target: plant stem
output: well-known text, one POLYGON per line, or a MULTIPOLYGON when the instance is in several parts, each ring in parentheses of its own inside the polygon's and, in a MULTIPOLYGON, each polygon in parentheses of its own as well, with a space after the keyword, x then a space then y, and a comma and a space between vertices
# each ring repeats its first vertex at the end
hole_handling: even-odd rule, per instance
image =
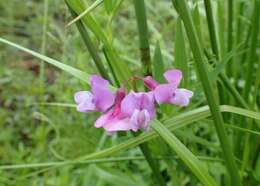
POLYGON ((212 10, 211 0, 204 0, 204 3, 206 11, 208 26, 210 35, 210 39, 213 52, 216 56, 217 60, 219 60, 221 59, 220 55, 219 42, 217 37, 217 33, 215 27, 213 15, 212 10))
POLYGON ((260 12, 259 10, 260 6, 260 2, 259 0, 255 0, 254 9, 254 11, 252 17, 252 23, 251 42, 248 57, 248 61, 246 73, 245 85, 243 95, 246 100, 248 100, 249 95, 253 80, 253 75, 254 63, 256 62, 257 58, 256 50, 257 48, 257 42, 259 27, 259 18, 260 12))
MULTIPOLYGON (((227 37, 228 43, 227 48, 227 52, 231 51, 233 46, 233 5, 234 7, 233 3, 233 0, 227 0, 228 2, 228 26, 227 37)), ((233 74, 232 69, 234 68, 227 68, 227 72, 229 76, 232 76, 233 74)), ((231 57, 229 64, 233 65, 231 66, 233 67, 234 65, 232 61, 233 61, 231 57)))
POLYGON ((182 0, 172 0, 173 4, 178 8, 178 12, 183 20, 186 30, 188 38, 190 42, 190 46, 193 53, 194 58, 197 70, 200 77, 205 94, 211 111, 215 126, 218 135, 223 151, 227 168, 230 174, 233 186, 238 186, 242 185, 240 179, 233 154, 230 142, 229 143, 228 137, 226 133, 223 120, 218 103, 217 102, 217 98, 215 98, 214 90, 212 84, 209 79, 208 72, 205 59, 203 55, 203 51, 200 45, 198 37, 195 28, 194 24, 191 17, 190 12, 188 8, 187 2, 182 0))
MULTIPOLYGON (((250 89, 251 89, 253 82, 253 72, 254 64, 256 63, 257 59, 257 40, 259 33, 259 21, 260 11, 259 13, 260 5, 260 0, 255 0, 254 3, 254 11, 252 17, 252 32, 250 48, 248 57, 248 61, 246 75, 245 86, 243 94, 245 99, 249 100, 250 89)), ((241 170, 242 175, 247 165, 249 160, 250 146, 250 134, 246 134, 243 155, 243 160, 241 170)), ((248 127, 249 131, 251 129, 253 124, 253 120, 251 119, 250 118, 248 127)), ((256 101, 256 95, 254 95, 251 103, 252 107, 253 107, 256 101)))
MULTIPOLYGON (((110 80, 109 76, 106 69, 105 68, 97 52, 98 51, 97 48, 93 42, 92 42, 88 32, 85 28, 81 20, 80 20, 76 22, 76 25, 85 44, 90 54, 93 59, 98 70, 102 77, 108 80, 110 80)), ((77 17, 77 14, 67 5, 73 17, 77 17)))
POLYGON ((133 0, 135 9, 136 19, 138 27, 139 37, 140 44, 141 60, 144 70, 143 74, 146 75, 152 75, 151 62, 150 52, 149 43, 148 37, 149 37, 148 33, 147 22, 146 13, 145 4, 144 0, 133 0))
MULTIPOLYGON (((48 14, 48 0, 44 0, 44 9, 43 18, 42 35, 41 52, 44 55, 46 51, 46 40, 47 30, 48 14)), ((44 94, 45 75, 45 64, 42 60, 41 62, 40 67, 40 88, 41 94, 44 94)))
MULTIPOLYGON (((157 184, 159 184, 161 186, 166 186, 166 184, 160 172, 158 161, 159 160, 157 160, 153 157, 147 144, 148 144, 147 142, 145 143, 139 144, 140 149, 142 152, 145 158, 145 159, 148 163, 153 172, 154 177, 155 176, 157 184)), ((136 137, 138 136, 138 134, 133 132, 132 134, 136 137)))
MULTIPOLYGON (((145 4, 144 0, 133 0, 135 11, 138 30, 139 40, 140 44, 141 60, 143 68, 143 70, 142 74, 146 76, 148 75, 152 75, 152 67, 150 53, 148 29, 147 22, 145 4)), ((154 159, 153 160, 152 154, 146 142, 143 144, 139 145, 141 150, 145 157, 148 163, 151 168, 156 179, 159 185, 167 186, 159 170, 159 166, 158 162, 154 159)), ((136 136, 135 132, 134 135, 136 136)))

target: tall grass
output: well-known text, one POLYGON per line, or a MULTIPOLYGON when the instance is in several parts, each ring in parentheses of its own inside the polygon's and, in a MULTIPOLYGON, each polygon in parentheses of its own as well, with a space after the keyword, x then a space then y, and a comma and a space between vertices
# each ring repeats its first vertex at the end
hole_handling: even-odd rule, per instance
MULTIPOLYGON (((43 4, 44 8, 42 34, 38 52, 31 46, 25 47, 7 39, 10 33, 0 38, 0 43, 10 46, 39 59, 40 69, 39 78, 35 81, 40 83, 42 102, 38 103, 31 101, 26 109, 41 112, 34 112, 33 117, 41 121, 40 137, 28 138, 32 140, 43 139, 41 145, 32 148, 48 155, 37 158, 30 154, 25 162, 22 152, 16 161, 3 161, 0 167, 0 182, 11 185, 14 180, 22 179, 32 183, 28 178, 33 177, 40 180, 42 174, 47 175, 44 179, 51 179, 59 174, 66 175, 66 179, 60 178, 60 183, 68 184, 70 179, 72 184, 87 185, 211 185, 256 185, 260 184, 259 129, 259 96, 260 80, 259 35, 260 0, 248 1, 215 1, 205 0, 201 1, 173 0, 169 2, 135 0, 127 2, 120 0, 99 0, 88 2, 77 0, 65 0, 63 6, 70 15, 64 23, 65 29, 75 35, 75 41, 69 37, 67 46, 72 51, 77 51, 79 62, 75 60, 73 53, 65 52, 70 57, 62 62, 47 56, 57 54, 48 48, 54 36, 50 30, 53 26, 50 7, 54 2, 45 0, 43 4), (134 133, 119 133, 110 137, 91 126, 95 117, 75 115, 75 106, 72 102, 73 92, 84 88, 85 84, 90 84, 90 73, 98 73, 111 83, 110 89, 114 91, 123 84, 127 84, 127 89, 144 90, 143 85, 138 83, 133 85, 129 77, 152 75, 159 83, 164 83, 163 72, 171 68, 179 68, 183 73, 182 87, 194 90, 194 97, 188 107, 182 108, 163 106, 158 109, 156 119, 151 122, 151 130, 147 132, 134 133), (52 85, 42 87, 43 83, 47 83, 49 64, 59 69, 56 82, 60 83, 69 82, 64 86, 60 86, 62 95, 52 91, 54 98, 44 99, 52 89, 52 85), (76 143, 67 154, 62 151, 70 141, 64 136, 72 134, 70 123, 76 123, 76 143), (80 84, 63 75, 62 70, 76 79, 80 80, 80 84), (88 125, 87 132, 80 127, 85 121, 88 125), (93 145, 86 146, 81 142, 85 140, 93 145), (91 147, 92 150, 87 152, 79 150, 91 147), (62 123, 66 120, 65 125, 60 126, 55 123, 62 123), (77 174, 78 183, 73 177, 77 174), (15 178, 9 179, 10 174, 15 178)), ((4 103, 4 109, 13 112, 12 107, 5 108, 8 102, 4 96, 0 101, 0 105, 4 103)), ((20 129, 3 126, 3 133, 11 128, 12 132, 20 129)), ((5 63, 7 72, 10 65, 5 63)), ((7 54, 7 59, 12 57, 7 54)))

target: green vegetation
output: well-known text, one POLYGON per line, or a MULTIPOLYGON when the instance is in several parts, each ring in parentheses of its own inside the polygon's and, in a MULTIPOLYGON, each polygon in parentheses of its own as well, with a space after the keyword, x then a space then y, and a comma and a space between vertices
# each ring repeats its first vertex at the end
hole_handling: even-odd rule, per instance
POLYGON ((260 185, 260 45, 260 0, 245 1, 241 0, 167 0, 163 1, 149 0, 66 0, 62 1, 46 0, 39 1, 31 0, 0 1, 0 57, 1 61, 0 78, 0 186, 16 185, 21 186, 59 185, 110 186, 139 186, 162 185, 185 186, 210 185, 237 186, 241 185, 250 186, 260 185), (161 105, 157 111, 157 118, 152 122, 149 132, 119 132, 109 137, 103 129, 94 128, 94 123, 99 114, 95 113, 90 114, 77 112, 73 97, 75 92, 90 89, 90 74, 99 74, 111 83, 110 89, 114 91, 123 84, 129 89, 142 91, 146 90, 141 82, 132 83, 131 78, 152 75, 159 83, 165 83, 163 72, 173 68, 181 69, 183 76, 181 86, 195 92, 188 107, 161 105))

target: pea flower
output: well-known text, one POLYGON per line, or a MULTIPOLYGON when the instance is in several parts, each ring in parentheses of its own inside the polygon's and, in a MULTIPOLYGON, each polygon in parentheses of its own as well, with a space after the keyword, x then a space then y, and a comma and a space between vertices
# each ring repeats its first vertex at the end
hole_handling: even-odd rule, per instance
POLYGON ((141 129, 148 130, 149 128, 150 121, 155 118, 156 113, 155 106, 155 100, 158 104, 169 103, 182 106, 188 105, 190 99, 193 95, 193 92, 186 89, 178 88, 179 85, 182 78, 182 73, 178 70, 169 70, 164 73, 164 76, 168 83, 160 84, 150 76, 143 78, 135 78, 143 80, 145 84, 151 91, 149 92, 137 92, 131 91, 127 96, 124 88, 119 88, 115 94, 109 90, 109 82, 98 75, 91 75, 91 91, 80 91, 75 94, 74 97, 79 112, 102 112, 101 116, 96 121, 94 126, 97 128, 104 128, 110 135, 118 131, 137 131, 141 129))
POLYGON ((105 113, 99 117, 95 123, 95 127, 97 128, 101 128, 102 127, 110 134, 112 134, 117 131, 127 131, 132 129, 132 125, 129 117, 126 116, 121 110, 121 103, 125 96, 125 91, 121 88, 117 91, 116 95, 115 102, 114 106, 105 113))
POLYGON ((168 83, 162 84, 160 84, 156 81, 150 76, 148 76, 144 78, 144 82, 147 87, 153 91, 154 97, 156 101, 158 104, 167 103, 173 104, 181 106, 187 106, 189 103, 190 99, 193 95, 193 92, 189 90, 181 88, 178 88, 179 85, 182 78, 182 73, 180 70, 172 69, 174 70, 169 70, 164 73, 164 76, 168 83))
POLYGON ((115 99, 115 95, 109 89, 109 82, 101 77, 97 75, 92 75, 90 80, 91 82, 91 92, 87 91, 81 91, 77 92, 74 96, 74 99, 77 105, 77 110, 80 112, 91 112, 95 111, 104 112, 108 110, 114 103, 115 99))
POLYGON ((155 115, 154 99, 153 96, 152 92, 144 93, 146 92, 141 92, 137 93, 133 91, 131 91, 123 100, 121 104, 121 110, 126 116, 130 118, 131 126, 133 131, 138 131, 136 130, 143 128, 141 129, 148 130, 149 128, 149 124, 150 120, 154 119, 155 115))

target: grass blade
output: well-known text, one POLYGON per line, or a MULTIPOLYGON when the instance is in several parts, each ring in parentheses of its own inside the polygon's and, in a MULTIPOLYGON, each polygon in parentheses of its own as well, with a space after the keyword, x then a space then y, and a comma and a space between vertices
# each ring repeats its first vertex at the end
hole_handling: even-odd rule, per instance
POLYGON ((72 20, 65 26, 68 27, 74 23, 78 21, 84 16, 86 15, 98 6, 104 1, 102 0, 96 0, 95 2, 84 11, 72 20))
POLYGON ((190 46, 195 60, 197 70, 200 77, 205 94, 211 111, 215 126, 223 151, 224 156, 228 170, 230 174, 233 185, 240 186, 241 184, 240 179, 237 168, 235 163, 234 156, 232 150, 231 145, 226 133, 223 120, 217 100, 214 91, 212 84, 209 79, 208 72, 205 59, 203 55, 203 51, 198 38, 195 27, 188 8, 187 2, 182 0, 172 0, 173 4, 177 7, 179 13, 184 23, 186 30, 187 35, 190 42, 190 46))
POLYGON ((134 4, 136 17, 138 28, 139 38, 140 44, 141 60, 143 67, 143 74, 147 75, 151 75, 152 74, 151 67, 151 63, 150 50, 148 36, 147 20, 146 15, 145 3, 144 0, 133 0, 134 4))
POLYGON ((62 63, 56 60, 46 56, 34 51, 21 46, 17 44, 2 38, 0 38, 0 42, 6 44, 23 51, 32 55, 60 69, 67 72, 68 73, 79 79, 84 81, 89 84, 91 82, 89 81, 90 75, 73 67, 62 63))
POLYGON ((213 186, 213 185, 217 185, 213 179, 205 168, 193 153, 186 148, 186 146, 181 143, 177 137, 173 134, 162 124, 157 120, 154 120, 151 126, 158 133, 160 137, 164 139, 165 141, 179 157, 190 169, 204 185, 213 186))
MULTIPOLYGON (((260 6, 260 0, 255 0, 254 3, 254 10, 252 18, 252 32, 251 41, 247 64, 246 78, 244 90, 243 94, 245 99, 249 101, 249 95, 253 82, 253 75, 254 75, 253 71, 254 65, 257 61, 257 40, 259 33, 259 24, 260 10, 259 12, 260 6)), ((243 155, 243 161, 241 169, 242 174, 243 173, 249 161, 249 157, 251 149, 250 138, 251 137, 249 133, 245 136, 245 141, 243 155)), ((254 105, 257 100, 256 101, 257 96, 257 92, 256 95, 253 96, 254 100, 252 100, 251 104, 253 108, 255 106, 254 105)), ((250 119, 248 129, 250 130, 252 127, 254 121, 250 119)), ((257 79, 255 83, 257 83, 258 80, 257 79)))
POLYGON ((153 61, 152 63, 153 75, 154 79, 161 83, 165 82, 164 81, 163 74, 165 70, 161 50, 159 42, 157 42, 156 47, 154 53, 153 61))
POLYGON ((177 21, 176 29, 175 42, 175 53, 174 51, 175 57, 174 66, 179 69, 183 72, 184 83, 183 84, 185 88, 186 86, 187 88, 189 79, 188 64, 188 60, 186 48, 185 44, 185 40, 183 27, 182 22, 180 18, 178 18, 177 21))
MULTIPOLYGON (((87 27, 91 30, 98 40, 102 42, 104 46, 103 46, 106 53, 107 57, 111 63, 111 68, 113 68, 112 71, 114 71, 116 76, 115 79, 117 79, 120 83, 124 83, 125 82, 132 76, 129 68, 126 63, 123 62, 110 42, 102 28, 98 23, 91 15, 90 12, 87 16, 83 16, 81 20, 87 27)), ((85 9, 84 4, 79 0, 65 0, 65 1, 73 11, 77 14, 78 14, 82 13, 85 9)))
MULTIPOLYGON (((88 32, 85 28, 82 22, 81 21, 77 21, 79 22, 76 22, 77 27, 79 31, 84 43, 88 49, 89 52, 93 59, 98 70, 104 79, 110 80, 110 78, 107 72, 107 71, 104 66, 98 53, 96 52, 98 51, 97 48, 93 42, 92 42, 88 32)), ((77 14, 68 6, 73 17, 75 17, 77 14)))

